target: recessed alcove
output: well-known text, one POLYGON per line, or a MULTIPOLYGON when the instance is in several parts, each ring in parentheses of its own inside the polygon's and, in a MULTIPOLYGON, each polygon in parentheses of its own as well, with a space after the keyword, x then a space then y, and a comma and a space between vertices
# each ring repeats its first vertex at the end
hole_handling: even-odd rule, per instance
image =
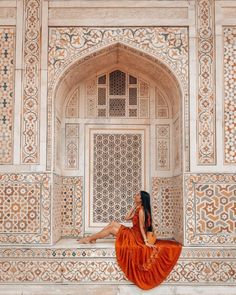
POLYGON ((53 243, 61 237, 70 238, 97 231, 113 219, 122 222, 125 212, 132 204, 132 196, 138 190, 143 189, 149 191, 152 197, 153 219, 154 228, 160 238, 174 238, 182 242, 183 213, 182 202, 182 101, 180 86, 176 78, 166 65, 157 60, 150 59, 139 51, 121 44, 111 45, 107 51, 102 50, 83 62, 74 62, 64 73, 57 85, 54 97, 54 159, 53 163, 55 176, 54 192, 54 205, 55 209, 54 219, 59 221, 55 226, 57 233, 54 237, 53 243))

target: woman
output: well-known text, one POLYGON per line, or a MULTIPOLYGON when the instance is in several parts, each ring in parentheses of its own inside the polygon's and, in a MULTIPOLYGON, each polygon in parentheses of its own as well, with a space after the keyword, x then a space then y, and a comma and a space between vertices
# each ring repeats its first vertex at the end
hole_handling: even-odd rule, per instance
POLYGON ((135 205, 126 216, 124 220, 132 220, 134 226, 130 228, 113 221, 101 231, 88 237, 79 240, 80 243, 93 243, 97 240, 112 235, 116 237, 116 255, 118 264, 125 274, 128 279, 133 282, 141 288, 147 290, 159 285, 169 274, 177 261, 181 251, 181 246, 178 242, 157 240, 154 245, 148 243, 147 235, 147 231, 152 231, 152 221, 150 201, 150 196, 146 191, 141 191, 134 196, 135 205))

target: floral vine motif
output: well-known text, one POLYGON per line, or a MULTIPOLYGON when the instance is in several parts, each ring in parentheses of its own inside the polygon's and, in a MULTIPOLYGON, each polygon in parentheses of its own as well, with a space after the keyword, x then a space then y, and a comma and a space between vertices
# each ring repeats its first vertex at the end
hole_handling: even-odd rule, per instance
POLYGON ((91 49, 97 46, 106 45, 114 43, 121 42, 132 45, 144 51, 148 51, 154 54, 161 54, 169 65, 170 63, 176 70, 178 69, 181 74, 186 75, 187 55, 187 43, 185 31, 185 28, 110 28, 106 29, 96 28, 52 28, 50 31, 50 42, 49 46, 50 50, 49 56, 50 68, 55 74, 64 66, 69 63, 79 55, 83 56, 83 53, 87 53, 91 51, 91 49))
POLYGON ((24 83, 23 104, 22 127, 22 163, 39 163, 39 127, 40 93, 40 20, 41 0, 24 0, 24 9, 26 18, 25 21, 25 29, 24 52, 24 60, 25 66, 24 83))
POLYGON ((198 25, 198 53, 199 65, 198 98, 197 97, 198 107, 197 111, 198 115, 197 127, 198 133, 198 164, 204 165, 209 164, 216 164, 215 135, 215 76, 214 51, 215 47, 214 34, 214 0, 198 0, 196 1, 198 25))

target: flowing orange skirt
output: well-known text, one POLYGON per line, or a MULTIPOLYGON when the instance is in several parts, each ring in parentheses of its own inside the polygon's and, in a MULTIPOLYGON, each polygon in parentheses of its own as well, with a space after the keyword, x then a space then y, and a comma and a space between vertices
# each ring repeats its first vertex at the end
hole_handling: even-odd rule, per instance
POLYGON ((120 228, 116 238, 116 245, 115 243, 117 261, 120 267, 128 279, 134 283, 142 289, 147 290, 157 286, 167 277, 175 265, 181 252, 182 246, 177 242, 166 240, 159 240, 155 243, 156 247, 154 249, 146 246, 143 242, 140 231, 134 228, 129 228, 122 225, 120 228))

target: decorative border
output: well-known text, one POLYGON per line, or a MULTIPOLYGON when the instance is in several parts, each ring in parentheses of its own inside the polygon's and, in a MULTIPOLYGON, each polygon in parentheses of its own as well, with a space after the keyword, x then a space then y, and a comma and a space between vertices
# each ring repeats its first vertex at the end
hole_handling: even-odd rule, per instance
POLYGON ((236 88, 235 71, 236 55, 235 51, 236 41, 236 26, 231 27, 226 27, 223 29, 224 51, 224 160, 225 164, 236 164, 236 123, 235 125, 236 117, 236 88))
POLYGON ((185 129, 187 130, 185 134, 186 169, 189 170, 189 131, 188 80, 188 29, 183 27, 152 27, 148 28, 144 27, 124 28, 90 28, 66 27, 64 28, 51 28, 49 31, 49 47, 48 86, 48 138, 47 161, 47 169, 50 170, 52 163, 52 129, 53 99, 60 82, 72 66, 76 66, 110 50, 117 45, 148 59, 164 68, 176 80, 172 73, 178 78, 183 92, 184 104, 185 129))
POLYGON ((214 63, 215 53, 214 24, 215 23, 214 16, 214 0, 196 0, 198 45, 198 85, 197 108, 197 152, 198 150, 197 157, 198 165, 212 165, 216 164, 216 150, 215 143, 216 139, 215 130, 216 130, 215 123, 215 106, 216 102, 215 97, 215 61, 214 63))
MULTIPOLYGON (((28 284, 37 283, 42 284, 65 283, 80 283, 89 284, 95 282, 98 284, 118 284, 122 283, 131 284, 125 277, 117 264, 115 256, 115 251, 114 246, 111 248, 91 249, 68 249, 64 248, 56 249, 49 248, 35 249, 16 249, 10 248, 0 249, 0 282, 9 284, 14 283, 21 283, 28 284)), ((163 284, 181 285, 185 284, 198 285, 235 285, 236 279, 236 250, 225 250, 219 249, 213 250, 206 248, 201 249, 197 248, 183 248, 180 258, 172 271, 163 284)))
POLYGON ((16 183, 39 183, 41 188, 41 196, 40 203, 41 207, 40 210, 41 214, 40 221, 40 233, 31 234, 29 233, 18 233, 16 234, 12 233, 8 233, 0 234, 0 244, 41 244, 50 243, 51 219, 51 205, 50 196, 51 198, 50 189, 50 175, 41 173, 42 174, 33 173, 28 174, 0 174, 0 182, 5 183, 13 185, 16 183))
POLYGON ((0 54, 1 64, 0 94, 0 106, 1 110, 0 123, 0 139, 1 143, 0 160, 0 164, 12 164, 13 160, 13 152, 14 148, 13 141, 13 133, 14 103, 14 80, 15 72, 14 74, 15 66, 15 28, 9 27, 0 27, 0 34, 1 50, 0 54))
POLYGON ((222 184, 220 183, 229 184, 227 183, 235 184, 236 180, 236 174, 186 174, 184 183, 185 183, 185 228, 185 245, 209 245, 213 246, 226 245, 235 245, 236 239, 236 235, 231 233, 223 235, 203 234, 196 234, 195 230, 196 228, 196 220, 195 203, 196 199, 195 194, 195 185, 200 184, 222 184))
POLYGON ((41 19, 40 19, 42 0, 24 0, 25 28, 24 51, 24 63, 23 88, 24 90, 23 95, 22 118, 22 138, 21 145, 22 149, 21 160, 22 163, 39 163, 39 151, 40 147, 39 134, 40 98, 40 63, 41 29, 41 19))

